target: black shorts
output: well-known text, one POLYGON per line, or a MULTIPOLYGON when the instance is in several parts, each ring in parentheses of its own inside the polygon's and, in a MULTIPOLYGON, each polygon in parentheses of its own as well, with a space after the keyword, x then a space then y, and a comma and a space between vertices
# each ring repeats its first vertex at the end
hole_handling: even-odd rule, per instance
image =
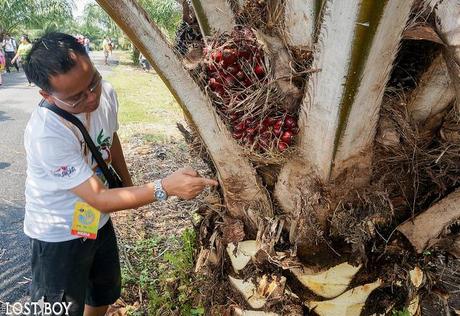
POLYGON ((32 257, 32 271, 31 302, 38 302, 41 298, 50 303, 64 302, 71 303, 69 316, 83 316, 84 304, 96 307, 113 304, 120 296, 121 290, 121 278, 119 257, 116 238, 111 219, 98 232, 97 240, 83 239, 81 238, 63 242, 47 242, 31 239, 32 257))

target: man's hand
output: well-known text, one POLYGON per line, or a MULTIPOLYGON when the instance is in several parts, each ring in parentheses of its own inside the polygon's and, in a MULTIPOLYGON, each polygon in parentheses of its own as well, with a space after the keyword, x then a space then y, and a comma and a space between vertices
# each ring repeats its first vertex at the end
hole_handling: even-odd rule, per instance
POLYGON ((202 192, 206 186, 216 186, 219 184, 216 180, 200 177, 197 172, 190 168, 182 168, 173 173, 162 180, 162 185, 164 189, 169 196, 177 196, 187 200, 192 199, 202 192))

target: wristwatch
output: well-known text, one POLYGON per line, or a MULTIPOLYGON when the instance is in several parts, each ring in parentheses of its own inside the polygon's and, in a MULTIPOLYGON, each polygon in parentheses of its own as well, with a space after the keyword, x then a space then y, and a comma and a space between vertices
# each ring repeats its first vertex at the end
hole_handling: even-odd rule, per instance
POLYGON ((161 181, 163 180, 159 179, 153 182, 154 186, 154 195, 156 200, 159 201, 165 201, 168 199, 168 195, 166 191, 164 190, 161 181))

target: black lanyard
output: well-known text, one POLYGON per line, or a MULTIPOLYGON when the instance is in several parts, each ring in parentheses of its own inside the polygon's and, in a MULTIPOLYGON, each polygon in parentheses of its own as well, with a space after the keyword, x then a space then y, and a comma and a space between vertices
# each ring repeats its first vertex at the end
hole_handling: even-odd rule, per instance
POLYGON ((109 184, 109 188, 118 188, 123 186, 120 178, 113 169, 109 169, 101 154, 95 145, 83 124, 78 118, 53 104, 50 104, 43 99, 38 106, 44 107, 50 110, 63 118, 76 126, 80 131, 93 156, 109 184))

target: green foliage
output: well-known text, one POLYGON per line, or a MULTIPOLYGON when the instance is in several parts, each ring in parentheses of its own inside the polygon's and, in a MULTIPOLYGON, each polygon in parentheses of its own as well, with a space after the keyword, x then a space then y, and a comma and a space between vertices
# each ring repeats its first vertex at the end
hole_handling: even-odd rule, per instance
POLYGON ((177 4, 176 0, 138 0, 139 4, 146 10, 150 17, 163 31, 167 35, 170 40, 174 39, 176 30, 182 18, 181 7, 177 4))
POLYGON ((392 310, 392 316, 410 316, 409 310, 405 309, 401 311, 396 310, 392 310))
POLYGON ((174 250, 167 250, 162 258, 166 261, 159 265, 159 277, 157 285, 149 290, 150 308, 150 312, 154 315, 160 312, 171 311, 180 311, 181 315, 204 315, 204 307, 193 308, 193 303, 190 299, 193 295, 194 290, 192 286, 193 278, 192 272, 193 268, 194 244, 195 246, 196 236, 194 230, 186 229, 179 240, 174 241, 178 247, 174 250))
POLYGON ((205 311, 202 306, 194 306, 192 299, 195 295, 196 289, 191 285, 195 281, 193 272, 196 235, 193 230, 186 229, 180 237, 160 238, 155 236, 139 241, 133 246, 128 248, 128 255, 131 261, 130 265, 122 264, 123 287, 138 285, 143 292, 147 292, 149 301, 149 315, 160 315, 169 314, 175 311, 182 315, 204 315, 205 311))
POLYGON ((73 24, 72 8, 74 7, 74 0, 0 0, 0 34, 4 32, 13 33, 17 35, 24 33, 31 29, 40 29, 44 31, 58 30, 65 31, 70 29, 73 24))
POLYGON ((80 33, 86 36, 94 43, 100 46, 102 41, 105 36, 111 37, 113 39, 117 39, 121 37, 122 33, 120 29, 116 24, 102 8, 96 3, 89 3, 85 6, 78 31, 80 33))
POLYGON ((423 251, 422 255, 423 253, 423 256, 431 256, 432 255, 431 251, 428 250, 424 250, 426 251, 423 251))
POLYGON ((142 123, 155 124, 159 127, 157 135, 164 134, 164 131, 171 127, 172 122, 180 121, 183 116, 181 109, 159 76, 152 73, 148 73, 135 69, 130 66, 125 66, 125 64, 130 63, 128 52, 119 53, 121 65, 116 67, 107 79, 111 82, 117 92, 119 103, 120 101, 119 119, 121 124, 125 125, 130 124, 138 124, 142 123))

